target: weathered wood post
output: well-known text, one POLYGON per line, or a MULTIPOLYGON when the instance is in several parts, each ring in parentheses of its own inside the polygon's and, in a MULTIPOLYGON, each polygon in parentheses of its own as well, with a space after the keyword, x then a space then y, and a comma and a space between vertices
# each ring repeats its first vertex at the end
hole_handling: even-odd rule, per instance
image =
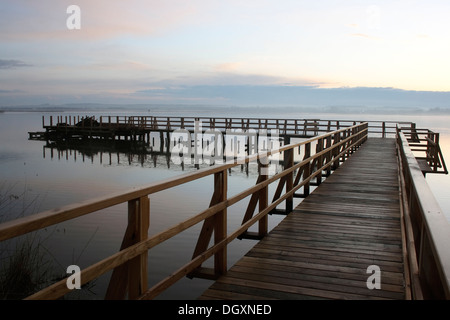
MULTIPOLYGON (((259 212, 260 212, 266 209, 268 205, 268 186, 266 186, 260 190, 258 199, 259 205, 259 212)), ((268 172, 269 168, 268 159, 265 157, 264 161, 260 161, 258 165, 260 174, 258 181, 263 182, 268 179, 268 172)), ((268 215, 266 215, 258 221, 258 237, 261 238, 265 236, 268 232, 268 215)))
MULTIPOLYGON (((285 150, 283 155, 284 161, 284 170, 288 169, 292 167, 294 163, 294 152, 293 147, 289 149, 285 150)), ((294 174, 295 173, 291 172, 286 175, 286 193, 290 192, 293 188, 293 182, 294 174)), ((286 214, 289 214, 293 209, 293 195, 286 199, 286 214)), ((285 139, 285 144, 290 144, 290 137, 286 136, 285 139)))
MULTIPOLYGON (((132 238, 130 239, 133 243, 137 243, 147 239, 148 238, 149 218, 149 197, 142 197, 136 200, 129 201, 128 208, 129 219, 134 222, 131 226, 134 230, 132 238)), ((128 299, 136 299, 147 290, 147 282, 148 278, 147 273, 147 263, 148 254, 146 252, 129 261, 128 280, 128 299)))
MULTIPOLYGON (((329 163, 332 159, 332 148, 331 150, 332 142, 332 136, 330 135, 326 137, 326 149, 328 149, 328 151, 326 154, 325 158, 326 163, 329 163)), ((326 172, 325 176, 327 177, 331 175, 331 166, 328 166, 326 170, 326 172)))
MULTIPOLYGON (((214 243, 215 245, 219 243, 227 237, 227 210, 226 208, 210 217, 205 219, 193 254, 192 260, 207 250, 209 244, 214 230, 214 243)), ((186 276, 190 278, 197 277, 209 279, 215 279, 220 275, 226 273, 227 269, 227 248, 226 246, 214 254, 214 269, 210 270, 201 267, 186 276)), ((227 200, 227 169, 214 174, 214 191, 210 203, 210 207, 227 200)))
MULTIPOLYGON (((309 162, 305 164, 303 172, 303 179, 307 179, 310 176, 311 172, 311 162, 309 162)), ((305 149, 304 160, 310 158, 311 154, 311 143, 309 142, 305 144, 305 149)), ((310 193, 310 180, 308 180, 305 184, 303 188, 303 197, 307 197, 310 193)))
MULTIPOLYGON (((215 217, 214 236, 214 243, 217 244, 223 240, 227 237, 227 209, 225 208, 214 216, 215 217)), ((217 190, 218 194, 218 202, 226 201, 227 197, 227 169, 218 173, 215 173, 214 178, 215 189, 217 190)), ((215 254, 214 259, 214 269, 215 275, 221 275, 227 273, 227 247, 225 246, 215 254)))
POLYGON ((339 155, 341 147, 337 146, 340 142, 340 133, 338 132, 336 133, 335 133, 333 138, 335 147, 333 149, 333 160, 335 160, 333 163, 333 170, 336 170, 340 165, 340 157, 339 155), (337 160, 336 158, 337 156, 337 160))
MULTIPOLYGON (((120 299, 124 299, 128 292, 128 299, 136 299, 147 290, 148 275, 147 274, 148 254, 146 252, 115 268, 111 277, 105 298, 111 300, 120 299)), ((150 214, 149 198, 145 196, 140 198, 132 200, 128 202, 128 224, 121 246, 120 251, 132 245, 145 240, 148 238, 148 233, 150 214)))
MULTIPOLYGON (((323 151, 324 149, 324 140, 323 138, 319 138, 318 141, 316 148, 316 153, 319 153, 323 151)), ((319 170, 323 165, 324 156, 322 155, 321 155, 317 157, 317 170, 319 170)), ((317 186, 321 184, 322 180, 322 171, 321 169, 317 176, 316 184, 317 186)))

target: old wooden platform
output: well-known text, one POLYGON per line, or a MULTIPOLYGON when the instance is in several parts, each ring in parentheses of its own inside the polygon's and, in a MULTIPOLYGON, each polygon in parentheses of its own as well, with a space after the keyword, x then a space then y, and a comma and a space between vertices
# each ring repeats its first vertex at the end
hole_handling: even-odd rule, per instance
POLYGON ((202 294, 198 299, 398 299, 404 299, 408 297, 404 268, 397 165, 395 140, 370 138, 366 143, 329 177, 263 239, 202 294), (381 272, 379 278, 382 289, 369 289, 366 282, 373 273, 368 273, 368 267, 373 265, 378 266, 381 272))

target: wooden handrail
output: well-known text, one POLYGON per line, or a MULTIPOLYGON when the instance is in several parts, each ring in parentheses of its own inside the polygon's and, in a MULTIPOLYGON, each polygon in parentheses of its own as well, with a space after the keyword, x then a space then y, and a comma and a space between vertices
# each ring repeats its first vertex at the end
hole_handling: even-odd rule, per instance
MULTIPOLYGON (((305 147, 316 141, 331 141, 331 136, 334 141, 298 163, 291 163, 282 172, 261 181, 252 187, 228 198, 224 192, 209 208, 194 216, 174 226, 151 237, 143 237, 136 242, 125 245, 121 251, 81 271, 81 280, 83 284, 93 280, 108 271, 114 269, 139 257, 142 261, 148 250, 187 229, 220 213, 225 212, 223 219, 226 219, 226 208, 260 191, 271 183, 293 174, 297 170, 306 166, 312 169, 316 163, 314 170, 307 170, 307 175, 303 174, 303 180, 296 184, 292 184, 284 194, 266 206, 261 207, 258 213, 247 220, 235 231, 228 236, 225 229, 221 230, 222 235, 217 239, 212 247, 201 252, 188 263, 173 274, 148 290, 144 286, 145 278, 142 274, 147 268, 141 264, 141 270, 138 263, 138 279, 133 282, 134 289, 129 291, 128 297, 152 298, 183 276, 187 275, 197 268, 210 257, 214 255, 218 261, 218 272, 224 272, 223 268, 226 264, 226 245, 244 232, 252 225, 263 218, 280 204, 293 196, 297 190, 306 185, 313 179, 321 176, 322 172, 334 164, 343 160, 368 138, 368 123, 363 123, 332 132, 297 143, 290 144, 274 150, 247 156, 238 163, 235 160, 222 165, 217 165, 152 184, 77 204, 66 206, 60 209, 51 210, 16 220, 0 224, 0 241, 14 237, 119 204, 129 202, 129 215, 133 217, 137 211, 144 217, 139 219, 146 220, 149 213, 148 196, 167 189, 211 175, 226 177, 227 170, 242 163, 260 160, 271 155, 282 152, 287 152, 296 148, 305 147), (221 261, 220 256, 225 257, 225 261, 221 261)), ((69 292, 65 280, 62 280, 32 295, 28 299, 56 299, 69 292)), ((226 179, 219 184, 226 189, 226 179)))
POLYGON ((450 299, 450 254, 448 248, 450 241, 450 226, 441 209, 430 189, 423 175, 415 156, 412 152, 404 133, 399 130, 397 134, 397 141, 399 157, 401 164, 404 188, 403 196, 408 220, 405 225, 410 225, 410 237, 407 239, 408 243, 414 243, 414 252, 412 252, 412 258, 418 260, 410 262, 411 265, 417 265, 418 270, 414 273, 419 279, 420 283, 412 281, 416 286, 420 285, 419 293, 425 299, 450 299))
MULTIPOLYGON (((315 135, 325 132, 335 131, 345 127, 349 127, 354 125, 358 122, 362 123, 363 121, 347 120, 296 119, 258 118, 248 117, 244 118, 228 117, 179 117, 157 116, 116 116, 112 118, 111 116, 100 116, 97 120, 106 127, 110 128, 113 123, 122 125, 133 126, 142 130, 173 130, 177 128, 194 130, 195 122, 199 121, 204 124, 206 129, 214 129, 224 131, 228 129, 240 128, 245 130, 252 129, 278 129, 281 134, 305 134, 312 131, 315 135)), ((415 124, 410 122, 386 121, 368 121, 369 125, 369 133, 377 133, 384 137, 388 135, 395 135, 397 124, 406 125, 406 128, 415 128, 415 124)), ((43 128, 49 128, 57 125, 62 120, 62 116, 58 116, 57 124, 54 125, 53 116, 50 116, 50 125, 46 126, 44 116, 42 119, 43 128)), ((77 122, 74 117, 73 126, 77 122)), ((80 119, 78 116, 78 123, 80 119)))
POLYGON ((414 130, 406 129, 402 128, 398 128, 398 131, 401 131, 405 136, 408 142, 411 152, 426 154, 421 156, 416 156, 416 160, 417 159, 425 160, 429 167, 430 168, 423 173, 431 172, 430 173, 448 174, 448 172, 442 152, 440 147, 439 140, 439 133, 436 133, 428 129, 420 129, 414 127, 414 130))

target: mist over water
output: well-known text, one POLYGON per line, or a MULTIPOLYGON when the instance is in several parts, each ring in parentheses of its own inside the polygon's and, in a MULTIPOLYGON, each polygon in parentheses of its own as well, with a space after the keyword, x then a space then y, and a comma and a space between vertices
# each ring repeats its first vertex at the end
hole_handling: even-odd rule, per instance
MULTIPOLYGON (((303 113, 294 109, 282 114, 278 109, 232 108, 224 109, 150 108, 135 110, 69 111, 61 112, 0 112, 0 156, 1 176, 0 193, 3 199, 8 199, 9 206, 0 208, 0 222, 7 221, 22 216, 56 208, 144 185, 195 170, 194 166, 181 167, 168 160, 163 156, 142 158, 121 153, 100 152, 88 155, 72 150, 59 153, 46 147, 44 141, 33 141, 28 139, 28 131, 42 131, 42 116, 81 115, 191 116, 275 118, 299 119, 312 118, 328 120, 371 120, 410 121, 415 122, 418 128, 427 128, 440 133, 440 143, 445 160, 450 164, 450 115, 351 114, 303 113)), ((82 269, 118 251, 127 225, 127 208, 124 204, 47 228, 40 233, 50 257, 59 273, 65 274, 64 268, 71 264, 78 264, 82 269)), ((213 188, 212 176, 150 196, 150 223, 149 236, 155 234, 208 208, 213 188)), ((192 255, 201 225, 198 226, 149 251, 150 282, 154 284, 190 260, 192 255)), ((211 284, 209 280, 192 279, 182 279, 159 297, 164 299, 184 299, 195 298, 211 284)), ((426 178, 432 191, 446 216, 450 222, 450 177, 445 175, 428 174, 426 178)), ((254 185, 257 177, 256 172, 237 166, 230 173, 228 194, 232 195, 254 185)), ((252 240, 235 240, 229 248, 228 266, 232 265, 256 243, 252 240)), ((229 209, 229 230, 240 224, 248 201, 242 201, 229 209)), ((93 288, 81 298, 102 300, 110 274, 107 274, 96 282, 93 288)), ((283 216, 269 216, 270 228, 276 225, 283 216)))

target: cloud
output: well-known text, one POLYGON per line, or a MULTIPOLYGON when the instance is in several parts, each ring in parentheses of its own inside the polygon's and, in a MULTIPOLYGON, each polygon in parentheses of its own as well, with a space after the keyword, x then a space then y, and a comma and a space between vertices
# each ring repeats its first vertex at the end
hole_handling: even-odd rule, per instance
POLYGON ((226 63, 222 63, 215 66, 215 69, 219 71, 225 71, 225 72, 238 70, 241 64, 238 62, 230 62, 226 63))
POLYGON ((378 37, 373 36, 363 33, 352 33, 354 34, 350 34, 350 36, 363 38, 373 40, 380 40, 380 38, 378 37))
POLYGON ((112 38, 124 35, 140 36, 159 35, 171 30, 175 30, 181 26, 197 23, 202 19, 201 2, 194 0, 189 2, 180 0, 168 1, 158 1, 154 0, 148 1, 139 0, 123 1, 113 1, 101 0, 95 1, 79 0, 75 2, 80 8, 80 16, 81 28, 77 30, 68 30, 66 20, 71 16, 66 11, 71 2, 66 1, 58 2, 51 0, 43 0, 36 2, 19 0, 5 5, 0 13, 0 37, 4 40, 13 41, 38 40, 50 40, 57 41, 62 39, 70 41, 79 40, 94 40, 112 38))
POLYGON ((20 67, 26 67, 33 66, 31 65, 19 60, 10 60, 0 59, 0 69, 12 69, 20 67))
POLYGON ((421 39, 432 39, 430 38, 432 37, 427 34, 418 34, 417 33, 416 38, 421 39))

